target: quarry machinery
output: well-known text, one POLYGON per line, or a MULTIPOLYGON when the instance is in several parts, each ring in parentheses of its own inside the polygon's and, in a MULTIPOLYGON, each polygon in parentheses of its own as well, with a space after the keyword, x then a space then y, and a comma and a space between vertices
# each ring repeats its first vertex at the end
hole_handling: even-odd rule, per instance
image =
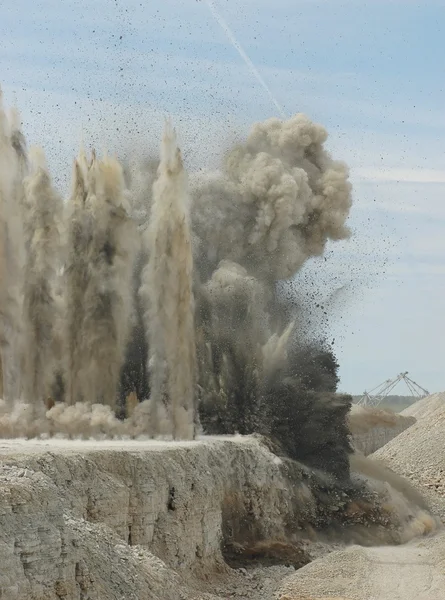
POLYGON ((413 396, 419 399, 429 395, 428 391, 408 377, 408 372, 403 372, 393 379, 389 379, 367 392, 366 390, 356 404, 364 406, 370 406, 377 407, 394 389, 402 380, 406 385, 412 396, 413 396))

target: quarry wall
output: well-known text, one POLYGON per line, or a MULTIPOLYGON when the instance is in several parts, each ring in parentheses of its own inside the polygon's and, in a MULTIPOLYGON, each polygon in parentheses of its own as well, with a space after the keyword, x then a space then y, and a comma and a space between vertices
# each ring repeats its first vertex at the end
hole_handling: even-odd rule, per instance
MULTIPOLYGON (((194 442, 33 440, 0 440, 0 600, 102 600, 114 598, 129 600, 185 600, 191 597, 180 593, 184 572, 200 579, 228 571, 226 550, 261 540, 294 540, 327 524, 344 524, 351 498, 321 473, 275 455, 256 437, 210 437, 194 442)), ((364 432, 367 450, 398 430, 364 432)))
POLYGON ((72 442, 52 440, 48 442, 0 442, 0 598, 10 600, 71 598, 76 599, 178 599, 177 572, 188 570, 198 575, 227 568, 222 556, 222 538, 248 539, 248 535, 281 538, 291 521, 298 528, 298 518, 306 518, 316 511, 314 498, 297 471, 292 474, 293 484, 289 485, 282 462, 255 439, 248 438, 237 440, 216 440, 182 443, 130 442, 72 442))

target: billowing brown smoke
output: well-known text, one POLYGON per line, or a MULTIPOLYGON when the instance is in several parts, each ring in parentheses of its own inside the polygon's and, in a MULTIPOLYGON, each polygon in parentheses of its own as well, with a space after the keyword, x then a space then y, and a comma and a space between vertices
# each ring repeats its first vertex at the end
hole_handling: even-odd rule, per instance
POLYGON ((290 456, 331 471, 340 476, 347 474, 349 445, 345 421, 350 398, 336 396, 337 367, 325 345, 301 333, 296 324, 303 318, 285 298, 278 298, 276 282, 295 276, 308 258, 322 254, 328 240, 344 239, 350 234, 345 224, 351 205, 351 190, 345 165, 332 160, 325 150, 326 131, 300 114, 287 121, 273 119, 254 126, 246 142, 229 152, 220 173, 201 174, 193 179, 193 229, 196 236, 196 265, 201 284, 198 284, 199 378, 200 412, 204 430, 215 433, 250 433, 258 431, 276 439, 290 456), (321 374, 321 379, 307 376, 314 372, 321 374))
POLYGON ((227 154, 221 173, 200 175, 193 180, 193 225, 198 239, 197 254, 200 271, 204 276, 212 273, 223 258, 241 264, 249 273, 263 280, 276 281, 292 277, 310 256, 321 256, 328 240, 345 239, 350 234, 345 224, 351 205, 351 186, 348 180, 348 170, 344 164, 332 160, 323 145, 327 138, 327 131, 321 126, 313 123, 304 115, 298 114, 287 121, 273 119, 254 125, 245 144, 236 147, 227 154))
POLYGON ((283 121, 273 119, 254 125, 246 141, 228 152, 220 172, 192 175, 190 190, 173 129, 167 125, 159 157, 122 167, 110 157, 88 159, 82 150, 74 164, 72 193, 65 210, 63 244, 59 246, 59 202, 42 159, 34 156, 29 177, 23 136, 2 114, 2 144, 0 180, 2 198, 2 269, 12 291, 1 290, 3 364, 19 375, 16 389, 8 382, 10 400, 18 400, 13 409, 2 404, 0 428, 4 435, 20 434, 114 435, 169 434, 176 438, 194 438, 198 424, 197 403, 204 433, 264 433, 278 443, 285 454, 341 476, 347 475, 349 446, 346 419, 349 399, 336 396, 337 366, 330 349, 301 333, 299 325, 304 317, 277 293, 277 282, 295 276, 308 258, 322 254, 328 241, 348 237, 346 222, 351 204, 351 190, 345 165, 332 160, 324 148, 327 132, 302 114, 283 121), (57 405, 33 422, 31 406, 51 394, 57 405), (26 280, 22 282, 9 250, 14 244, 24 249, 26 280), (24 367, 20 355, 24 338, 20 328, 23 300, 26 318, 27 359, 24 367), (19 339, 17 358, 6 343, 19 339), (25 222, 25 235, 14 235, 25 222), (64 355, 57 364, 55 355, 64 355), (140 403, 135 407, 135 391, 140 403))
POLYGON ((82 354, 81 356, 82 326, 84 316, 83 295, 87 284, 89 267, 88 260, 89 241, 92 227, 89 221, 90 214, 86 209, 87 190, 85 181, 87 168, 85 156, 82 152, 74 163, 72 192, 68 204, 67 229, 67 258, 65 268, 65 290, 66 330, 64 335, 66 364, 65 374, 66 380, 66 399, 69 404, 73 404, 82 399, 81 382, 82 354))

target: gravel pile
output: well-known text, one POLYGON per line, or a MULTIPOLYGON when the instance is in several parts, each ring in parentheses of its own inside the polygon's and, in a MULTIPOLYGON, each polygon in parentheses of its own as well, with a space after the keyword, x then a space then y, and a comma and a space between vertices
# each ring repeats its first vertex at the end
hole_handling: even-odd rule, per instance
POLYGON ((416 402, 402 411, 400 414, 407 417, 413 417, 417 420, 430 416, 438 411, 442 412, 445 400, 445 392, 430 395, 416 402))
POLYGON ((341 600, 347 591, 347 600, 362 600, 371 598, 372 588, 368 579, 363 577, 363 573, 370 571, 369 559, 365 549, 354 546, 344 550, 335 552, 320 560, 313 562, 300 570, 294 576, 290 576, 283 584, 278 595, 279 600, 327 600, 331 598, 341 600))
POLYGON ((372 455, 374 458, 381 460, 389 467, 397 473, 406 477, 419 489, 425 494, 432 510, 445 522, 445 393, 439 393, 427 397, 419 401, 404 411, 403 415, 417 418, 417 422, 372 455))
POLYGON ((369 548, 353 546, 331 554, 306 566, 286 579, 275 598, 279 600, 443 600, 445 596, 445 532, 441 531, 437 535, 419 539, 402 546, 388 546, 369 548))

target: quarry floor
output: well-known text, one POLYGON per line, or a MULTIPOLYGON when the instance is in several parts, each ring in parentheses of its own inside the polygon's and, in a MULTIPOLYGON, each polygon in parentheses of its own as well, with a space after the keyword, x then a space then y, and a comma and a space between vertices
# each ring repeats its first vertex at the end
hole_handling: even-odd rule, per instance
POLYGON ((405 545, 394 547, 389 546, 368 548, 354 546, 336 551, 321 559, 314 561, 280 584, 280 591, 277 597, 281 600, 443 600, 445 596, 445 535, 443 531, 430 537, 414 540, 405 545))
POLYGON ((134 441, 0 440, 0 599, 5 600, 224 600, 230 598, 256 600, 443 600, 445 596, 445 531, 415 539, 405 545, 368 548, 315 543, 310 547, 314 561, 300 569, 282 565, 266 567, 228 569, 221 563, 219 523, 225 478, 232 478, 242 488, 255 488, 252 510, 265 520, 264 505, 272 523, 279 521, 288 500, 279 475, 280 460, 250 438, 213 437, 191 442, 134 441))

